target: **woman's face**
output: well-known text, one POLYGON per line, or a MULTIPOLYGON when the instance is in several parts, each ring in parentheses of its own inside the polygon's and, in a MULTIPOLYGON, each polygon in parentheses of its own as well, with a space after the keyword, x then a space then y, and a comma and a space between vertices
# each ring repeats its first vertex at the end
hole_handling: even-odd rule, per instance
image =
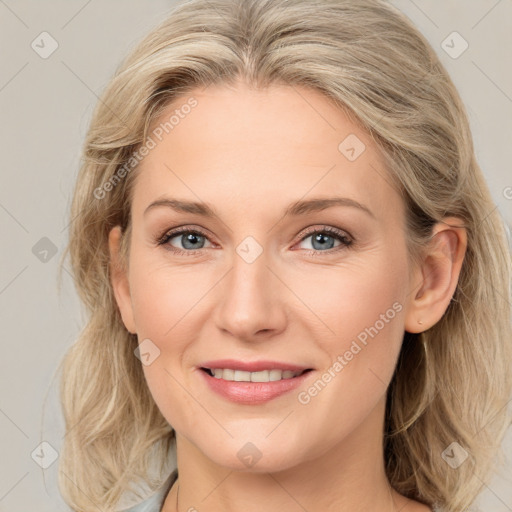
MULTIPOLYGON (((413 288, 406 249, 404 208, 371 138, 319 93, 301 87, 273 86, 264 91, 254 91, 240 83, 235 87, 211 86, 174 102, 154 126, 152 147, 142 161, 133 192, 131 246, 126 285, 116 286, 116 295, 126 327, 138 336, 147 384, 161 412, 175 430, 209 460, 225 467, 241 469, 254 465, 253 472, 286 469, 347 444, 359 442, 359 433, 381 435, 386 392, 400 350, 413 288), (236 375, 227 371, 220 380, 200 369, 221 358, 246 363, 270 361, 312 370, 297 379, 267 383, 227 382, 236 375), (163 201, 179 201, 183 208, 173 208, 163 201), (185 233, 174 233, 165 241, 164 235, 179 229, 185 233), (175 114, 172 124, 158 128, 175 114)), ((272 365, 264 362, 252 380, 278 378, 280 373, 262 371, 272 365)), ((222 363, 223 367, 232 369, 237 363, 222 363)), ((243 379, 249 374, 235 374, 243 379)))

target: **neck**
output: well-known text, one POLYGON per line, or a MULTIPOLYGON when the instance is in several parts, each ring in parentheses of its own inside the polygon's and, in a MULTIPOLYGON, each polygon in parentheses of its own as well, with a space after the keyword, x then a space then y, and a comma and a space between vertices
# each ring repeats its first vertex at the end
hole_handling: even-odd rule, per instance
MULTIPOLYGON (((373 419, 362 423, 354 432, 337 445, 313 459, 305 460, 291 467, 277 471, 256 470, 257 464, 248 472, 217 465, 187 439, 177 433, 177 449, 179 478, 167 496, 162 512, 181 512, 197 510, 204 512, 234 512, 242 509, 247 512, 258 512, 263 509, 267 512, 282 512, 282 510, 301 509, 311 512, 334 510, 341 512, 397 512, 408 500, 391 489, 385 474, 382 444, 382 423, 373 419)), ((383 416, 382 402, 371 414, 383 416)))

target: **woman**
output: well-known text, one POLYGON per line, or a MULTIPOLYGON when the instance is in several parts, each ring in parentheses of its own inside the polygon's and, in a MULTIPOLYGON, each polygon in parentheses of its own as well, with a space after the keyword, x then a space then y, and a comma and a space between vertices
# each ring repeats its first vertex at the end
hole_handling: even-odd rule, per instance
POLYGON ((66 356, 62 382, 62 401, 67 428, 58 477, 63 496, 74 510, 123 510, 146 496, 127 501, 134 484, 146 483, 153 495, 130 511, 333 510, 401 511, 462 511, 473 502, 490 472, 509 421, 505 404, 511 399, 509 298, 510 264, 504 228, 476 160, 464 106, 443 66, 421 34, 397 10, 378 0, 193 0, 181 5, 142 41, 119 68, 97 106, 87 136, 72 205, 69 250, 77 288, 89 311, 89 324, 66 356))

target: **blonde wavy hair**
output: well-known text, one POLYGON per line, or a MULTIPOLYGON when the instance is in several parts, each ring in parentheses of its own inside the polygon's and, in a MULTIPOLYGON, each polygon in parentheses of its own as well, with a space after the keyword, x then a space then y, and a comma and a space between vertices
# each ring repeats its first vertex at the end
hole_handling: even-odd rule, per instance
POLYGON ((121 176, 118 172, 147 139, 149 127, 169 103, 185 96, 196 87, 233 83, 239 78, 259 89, 278 83, 311 87, 331 99, 369 132, 386 159, 388 169, 407 206, 408 244, 411 260, 417 262, 431 235, 433 225, 447 215, 460 218, 467 230, 468 244, 456 291, 441 321, 421 334, 404 333, 403 347, 388 391, 384 438, 386 471, 391 485, 403 495, 450 512, 461 511, 473 502, 496 467, 504 462, 501 443, 511 420, 506 404, 512 397, 510 295, 511 262, 505 227, 476 160, 466 110, 448 74, 427 41, 401 12, 381 0, 191 0, 181 3, 133 49, 114 74, 96 106, 85 141, 70 213, 69 241, 60 264, 69 255, 75 286, 87 310, 87 325, 62 359, 60 394, 66 427, 59 467, 59 487, 65 501, 76 511, 113 510, 134 482, 147 482, 152 491, 163 483, 174 432, 160 412, 148 390, 140 361, 134 354, 138 338, 124 328, 110 282, 108 232, 116 225, 123 226, 122 261, 127 265, 129 254, 131 198, 137 167, 121 176), (441 453, 455 441, 470 455, 456 470, 448 466, 441 453), (160 472, 156 479, 150 476, 149 467, 156 462, 160 472))

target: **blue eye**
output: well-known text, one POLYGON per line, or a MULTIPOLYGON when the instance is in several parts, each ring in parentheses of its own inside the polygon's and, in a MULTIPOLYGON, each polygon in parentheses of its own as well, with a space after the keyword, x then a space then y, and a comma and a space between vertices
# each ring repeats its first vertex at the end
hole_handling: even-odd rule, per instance
POLYGON ((301 239, 301 243, 311 237, 311 242, 310 244, 313 250, 317 252, 329 252, 334 248, 335 252, 339 248, 345 248, 350 246, 353 242, 344 233, 336 229, 328 227, 326 227, 320 230, 316 230, 305 236, 301 239), (336 246, 335 246, 336 240, 340 243, 336 246))
MULTIPOLYGON (((201 250, 212 246, 206 234, 199 230, 183 227, 167 232, 156 240, 157 245, 162 246, 176 254, 189 256, 198 254, 201 250), (177 239, 178 243, 182 244, 182 248, 176 247, 170 243, 172 239, 177 239), (205 246, 206 240, 211 246, 205 246)), ((320 229, 317 228, 308 232, 301 237, 299 244, 311 237, 311 249, 307 249, 308 254, 315 255, 319 255, 325 253, 331 254, 347 248, 353 244, 353 240, 343 231, 329 226, 325 226, 320 229)))
POLYGON ((186 228, 181 228, 167 233, 158 241, 158 245, 168 245, 171 250, 181 254, 185 253, 190 254, 195 254, 195 251, 204 248, 204 243, 207 238, 207 236, 199 231, 186 228), (181 243, 185 250, 177 248, 170 244, 170 241, 174 239, 175 237, 181 243))

